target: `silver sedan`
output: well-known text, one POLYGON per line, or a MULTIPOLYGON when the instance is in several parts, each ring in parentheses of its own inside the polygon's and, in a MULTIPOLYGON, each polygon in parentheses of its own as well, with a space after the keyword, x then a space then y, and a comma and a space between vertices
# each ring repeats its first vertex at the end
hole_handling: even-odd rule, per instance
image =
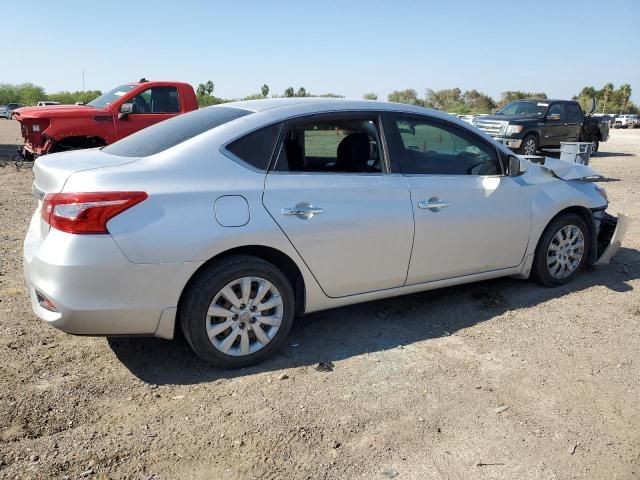
POLYGON ((34 311, 44 322, 69 333, 85 335, 151 335, 171 340, 180 328, 198 356, 220 367, 243 367, 267 357, 282 344, 296 316, 333 307, 503 276, 532 277, 545 286, 569 283, 586 265, 607 262, 621 244, 628 219, 607 214, 608 199, 603 189, 585 178, 597 175, 590 167, 549 159, 539 165, 517 156, 482 132, 452 116, 419 107, 380 102, 316 99, 274 99, 233 103, 199 110, 158 124, 104 148, 48 155, 36 160, 33 190, 39 201, 24 243, 24 267, 34 311))

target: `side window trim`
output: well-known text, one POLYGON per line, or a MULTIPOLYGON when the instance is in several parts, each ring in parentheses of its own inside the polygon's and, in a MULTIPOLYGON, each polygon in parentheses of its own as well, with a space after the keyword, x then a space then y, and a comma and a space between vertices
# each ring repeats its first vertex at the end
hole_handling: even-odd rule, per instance
POLYGON ((280 133, 268 171, 269 174, 306 175, 358 175, 375 176, 386 175, 391 173, 389 156, 385 138, 383 119, 383 112, 374 110, 370 111, 352 110, 354 111, 333 111, 310 114, 306 114, 286 119, 283 123, 280 133), (360 117, 375 117, 377 126, 380 145, 380 151, 382 163, 382 171, 378 172, 304 172, 284 170, 275 170, 277 160, 284 145, 284 141, 289 130, 294 126, 302 124, 306 124, 315 121, 320 121, 333 120, 360 117))
POLYGON ((470 130, 449 121, 433 116, 408 112, 391 112, 386 115, 387 131, 391 140, 391 155, 396 158, 391 162, 396 169, 396 173, 400 173, 406 176, 431 176, 435 177, 450 176, 459 176, 451 174, 415 173, 405 173, 402 169, 402 163, 401 159, 405 154, 404 144, 396 126, 396 121, 400 118, 408 118, 425 121, 435 126, 440 126, 451 129, 454 131, 460 131, 477 141, 481 142, 495 151, 498 163, 501 173, 494 175, 468 175, 473 176, 491 177, 506 176, 506 171, 503 156, 500 151, 494 144, 470 130))

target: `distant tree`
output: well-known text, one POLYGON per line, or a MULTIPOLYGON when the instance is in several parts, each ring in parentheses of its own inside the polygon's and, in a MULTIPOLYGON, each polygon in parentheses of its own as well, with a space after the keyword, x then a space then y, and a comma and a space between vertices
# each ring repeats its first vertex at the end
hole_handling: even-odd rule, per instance
POLYGON ((98 90, 90 90, 88 91, 77 91, 73 92, 67 91, 63 91, 47 95, 47 99, 49 100, 58 102, 62 104, 74 104, 80 102, 85 104, 88 103, 102 94, 102 92, 98 90))
POLYGON ((215 87, 214 83, 210 80, 208 80, 208 81, 204 83, 200 83, 197 88, 196 92, 198 96, 211 96, 215 88, 215 87))
POLYGON ((261 88, 261 90, 262 96, 266 98, 268 96, 269 92, 269 86, 266 84, 264 84, 261 88))
POLYGON ((42 87, 35 85, 31 83, 26 83, 18 86, 19 96, 19 103, 26 105, 35 105, 38 101, 47 99, 46 93, 42 87))
POLYGON ((620 113, 627 113, 627 109, 629 102, 631 96, 632 90, 631 86, 628 84, 624 84, 620 86, 619 90, 619 94, 621 98, 622 104, 622 112, 620 113))
POLYGON ((516 100, 529 99, 533 98, 536 99, 548 99, 546 93, 542 92, 537 92, 511 91, 502 92, 500 102, 498 103, 498 107, 502 107, 511 102, 516 100))
POLYGON ((306 97, 307 95, 306 89, 304 87, 300 87, 296 93, 296 95, 294 96, 301 97, 306 97))
POLYGON ((461 96, 462 92, 459 88, 454 88, 452 89, 445 89, 437 91, 430 89, 426 89, 424 105, 428 107, 450 112, 463 113, 467 113, 461 96))
MULTIPOLYGON (((603 102, 603 106, 602 113, 604 114, 606 110, 607 101, 614 90, 614 86, 612 83, 609 83, 605 84, 602 90, 603 102)), ((596 93, 594 90, 593 95, 594 99, 596 97, 596 93)), ((585 92, 585 89, 583 89, 583 93, 592 93, 590 92, 585 92)))
POLYGON ((367 93, 362 97, 366 100, 372 100, 377 101, 378 99, 378 95, 374 93, 367 93))
POLYGON ((417 93, 414 89, 405 89, 407 90, 394 91, 388 95, 388 102, 403 103, 413 105, 422 105, 423 102, 418 98, 417 93))
POLYGON ((489 96, 474 89, 473 90, 467 91, 462 95, 462 101, 468 113, 490 113, 495 109, 496 105, 495 101, 489 96))
POLYGON ((317 97, 336 98, 344 98, 344 96, 342 95, 331 93, 326 93, 317 95, 308 94, 307 96, 317 97))
POLYGON ((293 87, 288 87, 284 92, 284 97, 292 97, 295 95, 295 91, 294 91, 293 87))

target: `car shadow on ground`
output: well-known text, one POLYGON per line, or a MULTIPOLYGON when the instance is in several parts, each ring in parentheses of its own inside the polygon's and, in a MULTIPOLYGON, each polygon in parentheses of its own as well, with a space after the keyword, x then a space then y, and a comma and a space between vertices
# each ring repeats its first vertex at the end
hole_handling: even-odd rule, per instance
POLYGON ((640 251, 623 247, 610 265, 584 272, 569 285, 552 289, 542 287, 532 282, 507 278, 475 283, 354 305, 308 315, 297 320, 283 348, 271 358, 253 367, 235 370, 215 369, 197 358, 182 337, 172 342, 153 338, 128 338, 114 337, 106 340, 116 356, 133 375, 150 384, 194 384, 270 371, 327 363, 365 354, 373 354, 413 343, 450 335, 457 331, 488 321, 504 313, 534 306, 559 297, 596 286, 603 286, 617 292, 626 292, 633 289, 629 282, 640 277, 640 251))

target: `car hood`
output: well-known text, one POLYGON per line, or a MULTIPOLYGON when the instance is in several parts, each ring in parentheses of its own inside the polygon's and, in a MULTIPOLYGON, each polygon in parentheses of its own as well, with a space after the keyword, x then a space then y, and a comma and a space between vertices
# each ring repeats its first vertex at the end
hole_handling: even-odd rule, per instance
POLYGON ((535 123, 539 122, 542 118, 540 117, 535 117, 520 115, 485 115, 487 116, 478 117, 478 120, 492 120, 497 121, 520 122, 530 122, 535 123))
POLYGON ((534 175, 547 172, 562 180, 577 180, 587 178, 601 178, 602 175, 589 166, 545 156, 543 164, 533 163, 523 156, 518 156, 527 162, 527 171, 534 175))
POLYGON ((75 116, 91 116, 98 112, 104 112, 104 110, 99 110, 89 106, 83 105, 57 105, 53 106, 33 107, 22 107, 14 110, 14 116, 19 120, 27 118, 49 118, 75 116))

